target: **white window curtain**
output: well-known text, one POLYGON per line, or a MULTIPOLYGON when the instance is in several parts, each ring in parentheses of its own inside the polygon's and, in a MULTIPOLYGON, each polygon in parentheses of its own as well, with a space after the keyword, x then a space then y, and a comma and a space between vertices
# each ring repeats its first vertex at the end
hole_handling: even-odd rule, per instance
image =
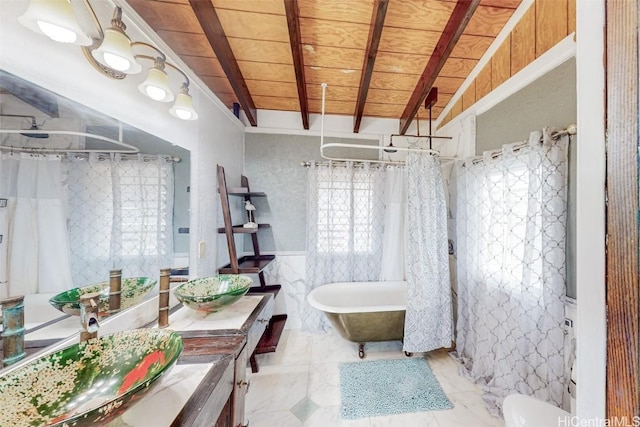
POLYGON ((505 145, 499 158, 486 153, 482 162, 467 161, 458 165, 457 186, 457 244, 458 296, 457 353, 470 377, 483 386, 489 409, 495 413, 500 411, 503 398, 514 392, 526 394, 558 405, 562 404, 566 378, 564 363, 564 339, 565 251, 568 136, 555 140, 547 129, 532 133, 529 143, 519 150, 516 144, 505 145))
POLYGON ((68 162, 70 222, 70 236, 72 249, 71 260, 73 280, 76 287, 108 279, 109 269, 121 269, 124 277, 146 276, 157 277, 161 268, 171 266, 173 261, 173 164, 163 156, 123 156, 116 154, 109 156, 92 154, 88 159, 72 159, 68 162))
POLYGON ((444 347, 450 347, 453 339, 453 324, 447 236, 447 212, 440 163, 434 156, 412 152, 407 155, 406 164, 407 174, 407 300, 403 349, 408 352, 425 352, 444 347))
POLYGON ((68 289, 72 286, 69 262, 69 247, 63 174, 60 157, 55 155, 44 155, 7 153, 2 155, 0 162, 0 198, 5 206, 0 206, 0 234, 2 238, 0 245, 0 297, 39 293, 57 293, 68 289))
MULTIPOLYGON (((379 279, 382 250, 384 175, 384 169, 367 164, 357 165, 349 162, 344 165, 322 164, 312 164, 308 171, 306 263, 305 295, 320 285, 336 282, 371 281, 379 279)), ((308 305, 305 298, 301 308, 302 329, 313 331, 328 330, 328 322, 322 313, 308 305)))

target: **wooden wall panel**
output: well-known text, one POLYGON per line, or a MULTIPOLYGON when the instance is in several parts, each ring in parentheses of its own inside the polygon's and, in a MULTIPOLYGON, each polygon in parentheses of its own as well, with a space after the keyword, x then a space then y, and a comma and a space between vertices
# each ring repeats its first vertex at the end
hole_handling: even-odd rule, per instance
POLYGON ((515 26, 511 33, 511 75, 513 75, 535 60, 536 56, 536 4, 534 3, 515 26))
POLYGON ((298 1, 300 18, 305 18, 309 17, 319 19, 324 19, 333 21, 348 22, 355 22, 369 25, 371 19, 373 2, 365 1, 321 0, 323 1, 298 1))
POLYGON ((492 91, 510 77, 510 49, 511 51, 510 37, 507 38, 495 53, 491 60, 492 91))
POLYGON ((282 64, 260 63, 245 61, 238 61, 238 65, 245 79, 260 80, 264 80, 278 82, 294 82, 296 81, 294 69, 292 65, 282 64))
POLYGON ((492 70, 491 63, 488 63, 480 72, 476 78, 475 82, 476 94, 476 100, 480 100, 485 96, 492 91, 492 70))
POLYGON ((227 38, 237 61, 242 61, 265 62, 284 64, 292 64, 293 60, 289 43, 254 40, 238 38, 227 38), (265 59, 265 52, 269 52, 268 58, 265 59))
POLYGON ((364 59, 365 50, 354 49, 338 48, 326 46, 318 46, 304 45, 303 48, 305 66, 311 66, 347 69, 361 70, 364 59))
POLYGON ((379 72, 410 74, 421 74, 430 58, 427 56, 415 55, 400 53, 378 52, 374 67, 374 71, 379 72))
POLYGON ((428 30, 442 32, 456 3, 438 2, 430 0, 416 0, 414 1, 390 1, 388 7, 385 20, 385 26, 400 28, 409 28, 421 30, 428 30))
POLYGON ((459 115, 463 110, 462 98, 459 98, 453 106, 452 109, 452 113, 453 117, 455 117, 459 115))
POLYGON ((575 33, 576 29, 576 0, 568 0, 567 5, 567 21, 568 23, 567 34, 575 33))
POLYGON ((464 110, 466 110, 475 103, 476 99, 475 94, 476 88, 476 84, 475 79, 465 91, 462 96, 463 111, 464 110))
POLYGON ((272 110, 295 111, 300 111, 299 102, 298 98, 288 98, 276 96, 252 96, 252 97, 257 108, 262 109, 272 110))
POLYGON ((378 49, 379 52, 396 52, 420 55, 431 55, 440 37, 440 33, 438 32, 385 26, 383 29, 378 49))
POLYGON ((365 49, 367 44, 369 28, 368 25, 360 24, 340 23, 332 21, 306 18, 300 18, 300 25, 302 44, 307 44, 325 46, 365 49))
POLYGON ((567 34, 568 23, 567 18, 567 0, 536 0, 536 58, 540 56, 564 38, 567 34))
POLYGON ((267 41, 289 42, 288 28, 285 16, 262 13, 248 12, 225 9, 221 9, 216 11, 226 36, 229 38, 233 37, 236 38, 253 39, 267 41))
POLYGON ((490 37, 467 35, 463 34, 456 45, 451 54, 451 57, 464 58, 480 59, 484 54, 494 39, 490 37))
MULTIPOLYGON (((376 72, 374 71, 370 85, 370 88, 383 89, 396 90, 413 91, 420 76, 418 75, 401 74, 376 72)), ((359 82, 355 84, 357 86, 359 82)))
POLYGON ((640 59, 640 46, 638 40, 638 27, 640 23, 639 4, 634 0, 612 0, 606 2, 606 67, 607 165, 606 192, 607 198, 606 219, 607 239, 606 262, 606 302, 607 310, 606 417, 614 421, 628 420, 625 425, 636 425, 631 420, 638 416, 640 404, 640 357, 639 346, 640 324, 639 246, 638 213, 638 149, 640 134, 638 119, 640 112, 638 102, 640 59))
POLYGON ((252 96, 273 96, 275 95, 290 98, 298 97, 297 86, 294 82, 278 82, 259 80, 252 80, 244 79, 252 96))
MULTIPOLYGON (((211 0, 216 10, 221 9, 241 10, 242 11, 266 13, 280 15, 285 15, 284 4, 282 0, 271 0, 249 1, 227 0, 211 0)), ((146 2, 147 0, 142 0, 146 2)))

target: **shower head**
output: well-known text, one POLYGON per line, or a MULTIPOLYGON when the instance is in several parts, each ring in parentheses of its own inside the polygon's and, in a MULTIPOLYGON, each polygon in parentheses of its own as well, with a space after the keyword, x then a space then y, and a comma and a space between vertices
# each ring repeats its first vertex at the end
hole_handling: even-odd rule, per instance
POLYGON ((25 132, 20 132, 20 134, 26 137, 33 138, 44 139, 49 138, 50 135, 41 131, 40 127, 36 124, 36 117, 28 115, 4 114, 0 114, 0 116, 8 117, 31 118, 31 125, 29 129, 25 129, 25 132), (37 131, 35 132, 29 132, 31 131, 37 131))
MULTIPOLYGON (((49 138, 50 135, 48 133, 30 132, 21 132, 20 134, 26 137, 33 138, 44 139, 49 138)), ((39 131, 41 130, 38 126, 36 122, 35 117, 31 117, 32 121, 31 127, 26 131, 39 131)))
POLYGON ((394 148, 393 144, 391 141, 387 147, 382 150, 388 153, 396 153, 398 150, 394 148))

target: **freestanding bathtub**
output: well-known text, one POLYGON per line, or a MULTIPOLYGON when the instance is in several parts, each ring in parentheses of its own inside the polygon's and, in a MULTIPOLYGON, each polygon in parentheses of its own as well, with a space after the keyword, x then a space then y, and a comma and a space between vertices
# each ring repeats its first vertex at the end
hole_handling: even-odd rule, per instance
POLYGON ((331 323, 343 338, 359 344, 359 357, 364 359, 364 342, 402 340, 404 335, 404 326, 407 296, 407 285, 405 281, 383 281, 381 282, 348 282, 334 283, 321 286, 311 291, 306 299, 311 306, 325 313, 331 323))

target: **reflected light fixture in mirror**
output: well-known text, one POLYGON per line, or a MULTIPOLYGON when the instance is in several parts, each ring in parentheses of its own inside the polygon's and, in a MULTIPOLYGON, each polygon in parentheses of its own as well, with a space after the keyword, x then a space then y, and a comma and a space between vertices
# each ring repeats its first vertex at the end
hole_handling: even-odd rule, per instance
POLYGON ((29 5, 23 15, 18 18, 19 22, 34 32, 45 35, 55 41, 81 45, 86 58, 91 65, 103 74, 114 79, 125 79, 127 75, 139 73, 143 70, 139 60, 151 60, 154 64, 148 70, 146 78, 138 87, 141 93, 153 100, 161 102, 176 101, 169 111, 173 116, 183 120, 195 120, 198 116, 193 107, 193 102, 189 92, 189 78, 182 70, 167 61, 164 53, 154 46, 145 42, 131 41, 126 32, 126 26, 122 20, 122 9, 116 5, 110 27, 103 31, 98 19, 88 0, 82 1, 92 18, 98 38, 88 38, 78 21, 69 0, 30 0, 29 5), (176 97, 171 89, 169 76, 165 70, 167 66, 177 71, 184 80, 176 97), (155 50, 156 56, 134 54, 133 48, 137 46, 155 50))

